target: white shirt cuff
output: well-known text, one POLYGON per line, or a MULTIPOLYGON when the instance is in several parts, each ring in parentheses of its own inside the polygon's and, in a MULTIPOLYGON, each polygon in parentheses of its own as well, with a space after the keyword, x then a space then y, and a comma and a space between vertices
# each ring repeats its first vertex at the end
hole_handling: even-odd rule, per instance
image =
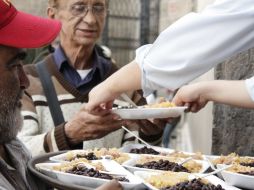
POLYGON ((144 68, 145 61, 144 61, 146 56, 149 52, 153 45, 152 44, 149 44, 142 46, 136 50, 136 56, 135 60, 136 62, 139 66, 142 72, 142 80, 141 84, 143 92, 143 96, 146 97, 151 94, 154 90, 151 86, 151 85, 147 79, 146 74, 144 68))

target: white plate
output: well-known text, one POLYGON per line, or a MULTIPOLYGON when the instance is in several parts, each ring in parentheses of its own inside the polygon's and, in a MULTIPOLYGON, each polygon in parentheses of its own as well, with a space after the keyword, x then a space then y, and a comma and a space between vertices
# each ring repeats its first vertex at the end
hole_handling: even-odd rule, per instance
MULTIPOLYGON (((92 188, 96 188, 105 183, 109 181, 109 180, 78 175, 66 173, 64 172, 53 170, 53 166, 57 166, 61 163, 40 163, 35 166, 41 173, 43 173, 48 176, 59 180, 60 181, 67 183, 74 184, 82 186, 82 185, 87 186, 92 188)), ((125 189, 133 189, 133 188, 138 186, 142 187, 142 181, 138 178, 136 177, 120 165, 114 161, 110 160, 101 160, 99 161, 93 161, 96 162, 102 162, 102 163, 106 170, 115 173, 120 173, 126 175, 126 178, 131 182, 121 182, 119 181, 124 188, 125 189)))
MULTIPOLYGON (((250 189, 254 189, 254 176, 246 175, 241 174, 224 170, 224 171, 221 172, 221 174, 223 178, 228 184, 243 188, 250 189)), ((218 164, 217 167, 220 168, 225 167, 225 165, 223 164, 218 164)))
POLYGON ((72 155, 75 155, 79 153, 84 154, 90 153, 88 151, 84 150, 80 149, 82 150, 75 150, 69 151, 65 153, 54 156, 49 158, 50 161, 59 162, 68 162, 70 161, 66 160, 67 156, 70 152, 74 154, 72 155))
POLYGON ((187 107, 178 107, 160 108, 149 108, 137 107, 139 108, 120 109, 114 108, 113 107, 112 112, 120 116, 121 118, 126 119, 141 119, 158 118, 164 118, 177 117, 181 115, 187 107))
MULTIPOLYGON (((131 149, 137 148, 138 149, 142 148, 147 145, 141 144, 127 144, 129 145, 124 146, 118 149, 122 152, 126 153, 130 153, 131 149)), ((155 146, 151 146, 147 148, 151 148, 154 149, 154 150, 159 152, 163 154, 168 154, 174 152, 174 151, 175 150, 166 148, 155 146)), ((131 154, 133 154, 132 152, 131 154)))
MULTIPOLYGON (((151 146, 147 148, 151 148, 155 150, 156 151, 162 153, 159 155, 164 156, 166 155, 170 157, 176 157, 173 155, 168 155, 174 153, 176 152, 181 153, 192 156, 193 154, 193 156, 197 153, 193 153, 184 151, 179 151, 172 149, 161 147, 155 146, 151 146)), ((126 145, 118 149, 122 152, 132 154, 136 154, 134 153, 130 153, 131 149, 140 149, 146 146, 147 145, 141 144, 130 144, 126 145)), ((200 160, 205 160, 205 156, 203 154, 202 157, 200 160)), ((153 155, 151 154, 145 154, 148 155, 153 155)))
MULTIPOLYGON (((158 189, 145 181, 145 179, 149 178, 151 175, 155 175, 160 173, 154 172, 137 171, 133 173, 135 174, 134 175, 140 178, 147 187, 152 190, 160 190, 158 189)), ((206 179, 211 183, 215 185, 219 185, 219 184, 226 190, 241 190, 237 188, 229 185, 227 184, 223 181, 215 176, 211 175, 213 176, 209 176, 204 179, 206 179)))
MULTIPOLYGON (((159 171, 163 171, 161 170, 157 170, 144 168, 136 167, 135 166, 138 160, 140 159, 141 155, 134 155, 134 153, 132 157, 131 155, 131 159, 123 163, 122 165, 127 169, 133 173, 136 171, 154 171, 158 172, 159 171)), ((210 165, 206 161, 194 160, 197 162, 201 164, 202 164, 202 168, 199 173, 203 173, 208 169, 210 165)), ((160 157, 162 159, 166 159, 166 157, 164 156, 153 155, 149 155, 149 157, 160 157)), ((182 162, 185 159, 181 159, 182 162)), ((173 156, 172 158, 174 158, 173 156)))

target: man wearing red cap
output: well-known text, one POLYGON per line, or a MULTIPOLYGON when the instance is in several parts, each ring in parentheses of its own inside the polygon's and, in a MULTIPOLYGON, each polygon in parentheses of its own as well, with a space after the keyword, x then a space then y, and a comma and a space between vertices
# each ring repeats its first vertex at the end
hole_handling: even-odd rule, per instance
MULTIPOLYGON (((29 81, 23 69, 22 60, 25 56, 26 53, 21 48, 35 48, 43 46, 50 43, 55 39, 59 32, 62 25, 57 21, 45 19, 21 12, 16 10, 14 6, 7 0, 0 0, 0 74, 1 78, 0 83, 0 160, 0 190, 32 190, 43 189, 42 184, 38 185, 33 179, 28 172, 27 163, 31 156, 25 147, 16 137, 18 132, 21 128, 23 123, 23 119, 21 115, 21 99, 24 91, 29 85, 29 81)), ((117 190, 122 188, 118 183, 113 181, 100 188, 100 190, 113 189, 117 190)))
POLYGON ((13 190, 18 189, 23 190, 27 189, 31 190, 38 189, 37 186, 27 171, 27 163, 30 158, 30 154, 21 142, 16 137, 18 132, 22 127, 21 104, 20 100, 24 91, 29 85, 29 80, 24 72, 21 60, 25 57, 25 52, 20 48, 36 48, 47 44, 54 40, 60 31, 61 25, 59 22, 38 17, 33 16, 16 10, 8 0, 0 0, 0 74, 1 78, 0 83, 0 92, 1 96, 0 101, 0 177, 0 189, 4 189, 13 190))

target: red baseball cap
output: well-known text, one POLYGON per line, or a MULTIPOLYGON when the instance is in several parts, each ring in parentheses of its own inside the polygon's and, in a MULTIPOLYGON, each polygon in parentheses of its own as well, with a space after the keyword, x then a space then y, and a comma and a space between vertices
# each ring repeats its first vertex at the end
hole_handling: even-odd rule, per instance
POLYGON ((15 7, 7 0, 0 0, 0 44, 2 45, 20 48, 37 48, 48 44, 52 42, 57 36, 61 28, 61 23, 55 20, 43 18, 29 14, 19 11, 17 11, 15 7))

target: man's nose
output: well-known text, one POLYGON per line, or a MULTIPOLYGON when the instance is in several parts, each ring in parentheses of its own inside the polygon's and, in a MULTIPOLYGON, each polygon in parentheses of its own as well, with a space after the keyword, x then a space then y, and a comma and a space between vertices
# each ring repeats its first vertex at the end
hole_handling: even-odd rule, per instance
POLYGON ((88 9, 90 10, 87 10, 87 12, 85 16, 83 17, 83 21, 89 23, 87 24, 92 24, 96 23, 96 16, 92 11, 92 9, 88 9))
POLYGON ((29 87, 30 83, 30 82, 23 68, 23 67, 22 65, 19 69, 19 73, 20 87, 23 89, 27 89, 29 87))

